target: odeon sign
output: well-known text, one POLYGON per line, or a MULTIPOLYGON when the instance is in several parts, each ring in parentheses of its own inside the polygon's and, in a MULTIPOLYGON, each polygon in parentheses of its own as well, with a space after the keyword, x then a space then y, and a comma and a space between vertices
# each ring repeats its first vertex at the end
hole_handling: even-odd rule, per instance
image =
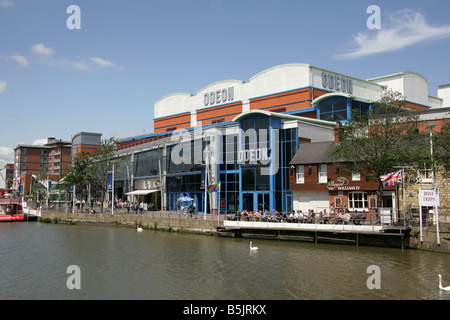
POLYGON ((204 106, 209 106, 221 103, 229 102, 234 100, 234 87, 227 87, 229 88, 225 88, 208 92, 204 94, 204 106))
POLYGON ((259 163, 262 164, 266 164, 270 163, 271 159, 269 155, 269 151, 267 147, 263 148, 256 148, 244 150, 239 150, 238 152, 237 159, 237 163, 240 164, 246 164, 244 163, 255 164, 259 163))
POLYGON ((326 72, 322 72, 321 76, 322 82, 322 87, 330 90, 339 91, 346 93, 353 94, 353 82, 351 79, 344 77, 331 73, 326 72))

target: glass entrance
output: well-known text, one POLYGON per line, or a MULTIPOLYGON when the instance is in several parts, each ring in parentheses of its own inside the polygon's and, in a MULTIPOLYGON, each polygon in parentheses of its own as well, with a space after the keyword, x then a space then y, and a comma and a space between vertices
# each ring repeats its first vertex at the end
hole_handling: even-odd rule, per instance
POLYGON ((251 212, 255 211, 253 210, 254 204, 254 197, 253 192, 244 192, 243 195, 243 210, 246 210, 251 212))
POLYGON ((293 197, 292 193, 286 192, 286 206, 285 210, 287 214, 290 214, 292 212, 293 208, 293 197))
POLYGON ((258 198, 257 205, 257 210, 261 210, 261 212, 264 212, 266 210, 270 211, 269 210, 269 193, 259 193, 257 194, 258 198))
POLYGON ((263 212, 266 210, 270 211, 270 192, 243 192, 243 210, 248 210, 246 211, 254 212, 260 210, 263 212))

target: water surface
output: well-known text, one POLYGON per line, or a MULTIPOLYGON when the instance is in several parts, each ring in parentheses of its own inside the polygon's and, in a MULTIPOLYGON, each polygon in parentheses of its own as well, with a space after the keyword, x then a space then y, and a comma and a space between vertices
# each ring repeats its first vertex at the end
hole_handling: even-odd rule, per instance
POLYGON ((253 245, 259 247, 257 254, 249 251, 249 239, 222 238, 211 236, 151 231, 137 232, 134 228, 100 226, 28 223, 0 224, 0 299, 209 299, 268 299, 272 300, 315 299, 441 299, 450 300, 450 293, 438 290, 438 273, 443 276, 444 286, 450 285, 450 255, 425 251, 384 248, 360 247, 330 244, 321 244, 253 239, 253 245), (81 290, 68 290, 66 283, 70 275, 65 272, 70 265, 77 265, 80 269, 81 290), (368 290, 366 282, 369 276, 366 269, 371 265, 379 266, 381 289, 368 290))

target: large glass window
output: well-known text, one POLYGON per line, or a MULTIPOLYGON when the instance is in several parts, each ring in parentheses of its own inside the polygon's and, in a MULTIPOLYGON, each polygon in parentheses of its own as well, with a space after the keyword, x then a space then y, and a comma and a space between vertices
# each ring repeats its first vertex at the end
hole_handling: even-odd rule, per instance
MULTIPOLYGON (((201 142, 192 140, 189 142, 184 142, 183 151, 190 153, 190 157, 185 161, 180 162, 182 163, 177 164, 172 161, 172 152, 176 145, 172 145, 167 147, 166 167, 168 174, 175 173, 201 172, 202 163, 196 163, 198 159, 202 159, 203 154, 202 153, 206 145, 207 141, 203 141, 201 142), (190 146, 190 149, 187 148, 190 146)), ((184 155, 180 153, 180 157, 184 157, 184 155)))
MULTIPOLYGON (((134 177, 143 177, 159 175, 159 169, 160 161, 163 162, 163 157, 162 148, 155 149, 143 152, 137 153, 133 156, 135 157, 134 162, 134 177)), ((129 175, 128 171, 126 176, 130 176, 129 175)), ((161 162, 161 166, 163 165, 161 162)), ((125 177, 125 171, 124 174, 125 177)))
POLYGON ((356 100, 352 100, 351 103, 351 105, 352 113, 356 111, 359 115, 363 115, 367 113, 370 107, 370 104, 362 102, 356 100))
POLYGON ((242 170, 242 190, 247 191, 270 190, 270 175, 261 174, 261 167, 247 167, 242 170))
POLYGON ((323 100, 318 106, 319 119, 323 120, 332 121, 343 121, 348 120, 348 110, 349 112, 348 102, 350 102, 351 113, 355 112, 359 115, 363 115, 367 113, 370 108, 370 104, 368 103, 342 97, 336 97, 323 100))
POLYGON ((349 206, 348 204, 349 209, 368 209, 368 205, 367 194, 366 192, 349 192, 348 197, 349 206))
POLYGON ((325 102, 319 104, 319 116, 321 120, 334 121, 342 121, 347 120, 347 98, 333 98, 335 99, 330 99, 325 102))

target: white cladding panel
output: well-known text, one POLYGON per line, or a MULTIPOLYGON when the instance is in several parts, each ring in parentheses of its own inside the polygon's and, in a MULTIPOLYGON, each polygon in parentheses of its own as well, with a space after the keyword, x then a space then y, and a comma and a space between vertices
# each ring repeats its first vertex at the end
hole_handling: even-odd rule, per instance
POLYGON ((438 97, 442 99, 443 99, 442 106, 445 107, 450 107, 450 85, 443 85, 438 88, 438 97))
POLYGON ((325 209, 329 212, 329 191, 304 191, 300 192, 298 191, 294 191, 293 196, 293 210, 301 210, 304 214, 308 212, 309 209, 313 209, 315 212, 319 212, 325 209))
POLYGON ((382 90, 380 85, 346 75, 315 67, 311 68, 312 85, 313 87, 333 92, 339 92, 337 93, 347 94, 363 101, 371 100, 374 101, 380 99, 382 90))
POLYGON ((186 93, 176 93, 165 97, 161 99, 155 103, 154 112, 154 119, 158 118, 186 112, 191 111, 191 95, 186 93))
POLYGON ((405 99, 408 101, 415 102, 420 104, 427 105, 428 103, 428 81, 425 79, 415 74, 405 74, 404 79, 405 95, 405 99))
POLYGON ((386 86, 394 91, 398 91, 404 96, 407 101, 419 104, 429 105, 428 88, 428 82, 425 78, 418 74, 414 72, 403 72, 398 74, 372 79, 370 81, 378 84, 386 86))
POLYGON ((287 65, 282 65, 268 69, 252 77, 246 85, 248 88, 247 92, 248 94, 248 98, 253 98, 297 89, 310 86, 310 66, 303 64, 291 64, 287 65))
POLYGON ((235 102, 240 101, 245 98, 245 93, 244 82, 239 80, 224 80, 209 85, 203 88, 194 95, 192 97, 192 111, 208 107, 212 107, 235 102))
MULTIPOLYGON (((440 102, 434 98, 431 105, 428 93, 428 81, 416 72, 407 72, 366 80, 360 79, 306 64, 286 64, 267 69, 259 73, 246 82, 238 80, 226 80, 213 83, 199 90, 196 94, 178 93, 167 96, 157 101, 154 110, 154 117, 158 118, 186 112, 193 112, 197 110, 240 101, 247 101, 253 98, 274 94, 306 87, 313 87, 350 96, 362 101, 376 101, 380 99, 382 92, 381 86, 385 85, 394 90, 403 94, 408 101, 425 105, 436 106, 440 102)), ((437 95, 447 101, 449 94, 445 89, 437 95)))

